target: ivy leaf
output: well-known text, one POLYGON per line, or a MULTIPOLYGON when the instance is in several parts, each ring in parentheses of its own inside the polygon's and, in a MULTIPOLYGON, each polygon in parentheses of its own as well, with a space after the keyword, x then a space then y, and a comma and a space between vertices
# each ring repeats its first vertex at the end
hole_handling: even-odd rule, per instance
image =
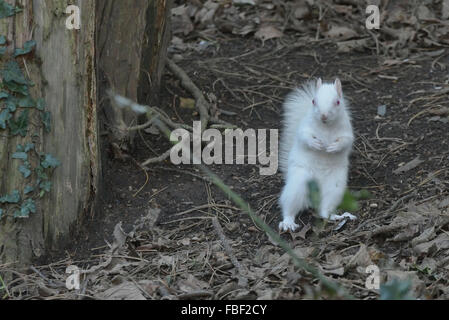
POLYGON ((44 181, 49 179, 48 175, 45 173, 44 168, 40 165, 35 169, 38 179, 38 183, 43 180, 45 180, 44 181))
POLYGON ((29 53, 33 50, 36 45, 36 42, 33 40, 31 40, 26 42, 25 41, 23 49, 16 49, 14 55, 14 57, 21 56, 19 55, 24 55, 29 53))
POLYGON ((50 154, 45 154, 45 158, 44 159, 41 163, 41 166, 46 169, 49 168, 55 168, 59 166, 61 164, 60 161, 55 158, 50 154))
POLYGON ((44 99, 40 98, 39 98, 36 103, 36 106, 38 110, 43 111, 45 109, 46 105, 46 103, 44 99))
POLYGON ((6 52, 7 48, 5 47, 0 47, 0 56, 3 56, 6 52))
POLYGON ((9 94, 5 91, 1 91, 0 94, 0 99, 8 98, 9 96, 9 94))
POLYGON ((39 186, 41 190, 43 190, 48 193, 51 191, 52 183, 51 181, 47 180, 42 182, 41 182, 39 186))
POLYGON ((16 61, 9 61, 6 65, 5 69, 2 69, 0 73, 3 79, 3 82, 14 82, 18 84, 27 85, 29 85, 29 83, 24 76, 20 67, 16 61))
POLYGON ((35 203, 33 199, 26 199, 22 204, 20 212, 22 217, 28 217, 30 213, 36 213, 36 208, 35 203))
POLYGON ((1 37, 0 35, 0 45, 5 45, 6 43, 6 37, 2 35, 1 37))
POLYGON ((29 110, 24 110, 20 115, 17 121, 13 119, 12 118, 9 122, 9 126, 11 130, 11 134, 14 136, 19 134, 23 137, 25 137, 27 133, 28 122, 28 118, 29 110))
POLYGON ((14 82, 4 82, 5 86, 11 91, 18 93, 25 96, 29 95, 28 86, 29 85, 22 84, 18 84, 14 82))
POLYGON ((0 203, 10 203, 12 204, 19 203, 20 199, 20 195, 19 191, 15 190, 11 193, 13 194, 7 195, 5 196, 0 198, 0 203))
POLYGON ((16 159, 27 160, 28 158, 28 157, 27 153, 23 152, 17 152, 12 155, 13 160, 14 159, 16 159))
POLYGON ((48 133, 52 132, 51 131, 51 113, 49 112, 44 112, 42 113, 41 114, 41 118, 43 125, 44 123, 45 131, 48 133))
POLYGON ((24 149, 25 152, 29 152, 30 150, 34 149, 35 146, 34 143, 27 143, 24 149))
POLYGON ((5 104, 8 109, 12 112, 15 112, 17 108, 17 99, 15 97, 9 96, 6 101, 5 104))
POLYGON ((32 186, 26 186, 24 189, 24 194, 26 195, 34 191, 34 187, 32 186))
POLYGON ((31 172, 29 164, 28 166, 26 165, 21 165, 19 168, 19 170, 23 175, 25 179, 29 177, 30 176, 32 172, 31 172))
POLYGON ((4 18, 12 16, 22 11, 22 9, 17 7, 15 7, 7 3, 3 0, 1 0, 0 3, 0 18, 4 18))
POLYGON ((0 129, 1 127, 4 131, 6 128, 6 121, 10 120, 12 117, 12 116, 9 109, 4 109, 0 114, 0 129))
POLYGON ((35 103, 34 99, 29 96, 26 96, 18 100, 19 107, 26 108, 34 108, 36 105, 36 101, 35 103))

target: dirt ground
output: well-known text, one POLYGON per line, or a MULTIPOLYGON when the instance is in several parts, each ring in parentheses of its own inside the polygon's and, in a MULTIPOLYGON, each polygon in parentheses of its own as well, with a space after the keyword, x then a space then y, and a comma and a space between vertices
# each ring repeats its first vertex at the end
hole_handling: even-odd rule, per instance
MULTIPOLYGON (((446 47, 437 57, 429 49, 417 50, 405 60, 376 54, 373 48, 345 53, 339 52, 334 41, 327 39, 313 41, 287 31, 282 37, 263 42, 256 38, 227 34, 207 39, 207 45, 200 50, 188 49, 181 52, 171 52, 171 56, 216 107, 219 118, 242 128, 280 129, 282 100, 291 89, 312 78, 319 77, 329 81, 339 76, 351 109, 356 138, 352 155, 348 188, 353 191, 368 190, 373 197, 359 202, 356 221, 323 224, 308 211, 298 217, 301 227, 297 233, 283 233, 283 237, 298 255, 358 299, 379 299, 379 291, 365 287, 368 265, 379 267, 382 285, 396 278, 410 280, 410 296, 424 299, 449 299, 449 170, 448 77, 449 55, 446 47)), ((151 166, 146 174, 136 163, 161 154, 171 146, 157 131, 138 133, 130 159, 123 161, 109 157, 103 168, 106 191, 101 200, 101 209, 66 250, 56 253, 37 269, 40 274, 30 275, 35 283, 44 276, 53 280, 44 282, 30 297, 77 297, 123 299, 290 299, 340 297, 324 289, 313 276, 294 266, 289 256, 267 236, 264 232, 193 165, 176 166, 167 161, 151 166), (64 281, 64 268, 73 264, 88 271, 80 292, 70 292, 57 285, 64 281), (211 217, 217 217, 223 229, 222 235, 213 225, 211 217), (223 235, 231 249, 225 249, 223 235)), ((246 200, 257 214, 275 230, 280 220, 280 211, 277 202, 282 183, 281 175, 261 176, 257 165, 214 165, 209 168, 246 200)), ((167 70, 163 77, 159 106, 175 120, 188 124, 199 119, 197 111, 184 102, 192 96, 182 88, 177 78, 167 70)))

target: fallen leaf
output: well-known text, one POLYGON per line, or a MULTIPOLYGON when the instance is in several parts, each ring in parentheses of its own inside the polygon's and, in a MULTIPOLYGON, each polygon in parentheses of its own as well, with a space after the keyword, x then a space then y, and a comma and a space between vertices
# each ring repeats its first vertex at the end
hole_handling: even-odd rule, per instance
POLYGON ((330 30, 323 34, 329 38, 330 38, 342 40, 348 40, 357 37, 359 34, 353 29, 343 26, 334 26, 336 25, 332 26, 330 30))
POLYGON ((101 293, 97 293, 97 297, 104 300, 146 300, 146 298, 142 295, 141 291, 134 283, 130 282, 124 282, 124 283, 112 287, 101 293))
POLYGON ((417 157, 404 165, 393 171, 394 174, 400 174, 408 171, 415 168, 419 165, 424 162, 424 160, 420 160, 418 155, 418 157, 417 157))
POLYGON ((259 28, 259 29, 255 34, 255 38, 260 39, 263 43, 267 40, 275 38, 279 38, 283 36, 283 33, 280 31, 275 27, 271 25, 264 25, 259 28))

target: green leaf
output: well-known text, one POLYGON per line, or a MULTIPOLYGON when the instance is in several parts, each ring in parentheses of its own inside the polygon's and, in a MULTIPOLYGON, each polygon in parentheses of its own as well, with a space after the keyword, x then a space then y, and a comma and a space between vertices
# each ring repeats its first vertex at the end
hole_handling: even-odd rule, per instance
POLYGON ((399 280, 395 278, 394 280, 386 284, 382 284, 380 287, 380 300, 409 300, 413 299, 410 293, 412 286, 411 280, 399 280))
POLYGON ((0 210, 0 219, 1 219, 4 213, 4 212, 1 208, 0 210))
POLYGON ((20 115, 18 119, 17 120, 13 119, 12 118, 9 122, 9 126, 11 130, 11 134, 14 136, 19 134, 23 137, 25 137, 27 133, 28 122, 28 118, 29 110, 24 110, 20 115))
POLYGON ((34 191, 34 187, 32 186, 26 186, 24 189, 24 194, 26 195, 34 191))
POLYGON ((27 143, 25 146, 24 150, 25 152, 29 152, 31 150, 35 148, 35 147, 34 143, 27 143))
POLYGON ((25 43, 23 49, 16 49, 14 55, 14 57, 21 56, 19 55, 24 55, 29 53, 33 50, 36 45, 36 43, 34 40, 30 40, 25 43))
POLYGON ((27 85, 29 85, 29 83, 24 76, 20 67, 16 61, 10 61, 6 64, 5 69, 2 69, 0 73, 3 79, 3 82, 14 82, 18 84, 27 85))
POLYGON ((29 95, 28 86, 29 85, 22 84, 18 84, 14 82, 4 82, 5 86, 11 91, 18 93, 25 96, 29 95))
POLYGON ((44 99, 40 98, 37 101, 36 106, 38 110, 43 111, 45 109, 46 105, 46 103, 44 99))
POLYGON ((10 203, 12 204, 19 203, 20 199, 20 195, 19 191, 15 190, 11 193, 13 194, 7 195, 5 196, 0 198, 0 203, 10 203))
POLYGON ((0 56, 3 56, 6 52, 7 48, 5 47, 0 47, 0 56))
POLYGON ((44 181, 49 179, 48 175, 45 173, 44 168, 40 165, 35 169, 38 179, 38 183, 43 180, 44 181))
POLYGON ((7 3, 3 0, 1 0, 0 3, 0 18, 4 18, 12 16, 22 11, 22 9, 17 7, 15 7, 7 3))
POLYGON ((41 114, 41 118, 43 125, 44 123, 45 131, 48 133, 52 132, 51 131, 51 113, 49 112, 44 112, 42 113, 41 114))
POLYGON ((355 197, 347 190, 346 190, 344 194, 343 198, 339 206, 337 207, 340 209, 347 212, 353 212, 358 210, 359 208, 358 203, 355 197))
POLYGON ((28 158, 28 157, 27 153, 23 152, 17 152, 12 155, 13 160, 14 159, 16 159, 27 160, 28 158))
POLYGON ((51 181, 47 180, 42 182, 41 182, 39 186, 41 190, 43 190, 48 193, 49 192, 51 191, 52 183, 51 181))
POLYGON ((60 166, 61 163, 55 158, 50 154, 45 154, 45 158, 44 159, 41 163, 41 166, 46 169, 49 168, 55 168, 59 166, 60 166))
POLYGON ((5 103, 6 107, 12 112, 15 112, 17 108, 17 99, 15 97, 9 96, 11 97, 8 97, 5 103))
POLYGON ((31 172, 29 164, 28 166, 26 165, 21 165, 19 168, 19 170, 23 175, 25 179, 29 177, 30 176, 32 172, 31 172))
POLYGON ((0 99, 8 98, 9 97, 9 93, 8 93, 5 91, 1 91, 0 94, 0 99))
POLYGON ((6 43, 6 37, 2 35, 1 37, 0 35, 0 45, 5 45, 6 43))
POLYGON ((320 195, 320 191, 318 183, 314 180, 312 180, 308 182, 308 197, 312 208, 316 210, 320 209, 319 208, 321 196, 320 195))
POLYGON ((22 217, 28 217, 30 213, 36 213, 36 208, 35 203, 33 199, 26 199, 22 204, 20 212, 22 217))
POLYGON ((18 99, 19 107, 26 108, 34 108, 36 105, 36 101, 35 103, 34 99, 29 96, 26 96, 22 98, 18 99))
POLYGON ((6 121, 10 120, 13 117, 8 109, 4 109, 0 114, 0 128, 4 130, 6 129, 6 121))

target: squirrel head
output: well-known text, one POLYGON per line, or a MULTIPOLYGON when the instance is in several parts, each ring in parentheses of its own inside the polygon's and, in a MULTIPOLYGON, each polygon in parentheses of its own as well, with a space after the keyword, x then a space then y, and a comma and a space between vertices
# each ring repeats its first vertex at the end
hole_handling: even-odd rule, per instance
POLYGON ((316 83, 316 88, 314 98, 312 101, 313 105, 314 116, 316 119, 324 124, 330 124, 334 122, 340 115, 345 103, 343 96, 341 81, 337 77, 334 83, 325 83, 324 85, 320 77, 316 83))

